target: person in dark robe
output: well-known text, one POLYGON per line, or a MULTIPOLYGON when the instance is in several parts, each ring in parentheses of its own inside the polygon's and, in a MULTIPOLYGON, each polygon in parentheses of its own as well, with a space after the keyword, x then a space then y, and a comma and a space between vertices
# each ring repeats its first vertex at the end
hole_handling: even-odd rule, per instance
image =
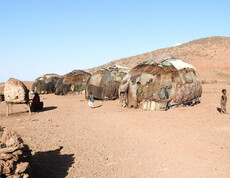
POLYGON ((31 110, 32 112, 42 110, 43 108, 43 102, 40 102, 40 98, 38 94, 39 93, 35 93, 35 95, 32 100, 31 106, 31 110))

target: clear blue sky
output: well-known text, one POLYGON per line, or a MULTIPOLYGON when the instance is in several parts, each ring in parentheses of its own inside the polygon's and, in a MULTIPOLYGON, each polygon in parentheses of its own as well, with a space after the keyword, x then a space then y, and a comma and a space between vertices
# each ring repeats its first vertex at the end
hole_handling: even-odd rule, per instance
POLYGON ((184 43, 199 38, 213 36, 230 36, 230 1, 212 0, 201 0, 179 1, 161 0, 157 1, 151 0, 92 0, 90 1, 84 0, 2 0, 0 2, 0 82, 4 82, 11 77, 23 80, 33 80, 39 76, 48 73, 65 74, 75 69, 85 69, 101 65, 114 60, 172 46, 178 43, 184 43))

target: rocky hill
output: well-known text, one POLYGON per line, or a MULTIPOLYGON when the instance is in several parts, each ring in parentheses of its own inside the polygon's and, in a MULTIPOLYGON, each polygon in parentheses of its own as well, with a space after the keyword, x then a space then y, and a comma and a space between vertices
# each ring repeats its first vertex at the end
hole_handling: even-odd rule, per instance
POLYGON ((194 65, 198 69, 221 68, 230 67, 230 37, 215 36, 213 37, 203 38, 186 43, 176 46, 168 48, 161 49, 150 52, 135 56, 124 58, 117 60, 111 62, 101 66, 87 70, 92 73, 100 68, 107 67, 113 65, 120 65, 132 68, 139 63, 148 59, 154 56, 169 55, 181 59, 194 65))

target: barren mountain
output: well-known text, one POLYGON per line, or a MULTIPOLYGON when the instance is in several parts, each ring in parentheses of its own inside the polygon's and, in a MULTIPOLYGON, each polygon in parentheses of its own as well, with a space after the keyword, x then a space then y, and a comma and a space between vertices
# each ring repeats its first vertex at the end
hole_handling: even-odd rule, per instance
POLYGON ((202 77, 205 78, 210 77, 218 79, 224 78, 220 76, 224 75, 230 78, 230 74, 227 68, 230 68, 230 37, 214 36, 216 37, 212 37, 204 38, 196 40, 177 46, 157 50, 139 55, 120 59, 111 62, 101 66, 89 69, 90 72, 94 72, 100 68, 107 67, 113 65, 120 65, 132 68, 141 62, 146 60, 154 56, 169 55, 183 60, 186 62, 190 63, 196 67, 200 72, 202 77))

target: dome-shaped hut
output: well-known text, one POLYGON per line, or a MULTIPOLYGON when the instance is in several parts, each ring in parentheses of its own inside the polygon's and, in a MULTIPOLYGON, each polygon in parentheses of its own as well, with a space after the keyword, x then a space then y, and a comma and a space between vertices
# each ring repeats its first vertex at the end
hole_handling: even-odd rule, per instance
POLYGON ((123 106, 133 107, 137 107, 149 110, 166 110, 177 106, 183 104, 194 104, 199 102, 202 94, 202 86, 200 77, 196 69, 191 65, 181 60, 167 56, 158 56, 160 57, 155 57, 138 65, 131 70, 124 78, 120 86, 120 99, 123 106))
POLYGON ((87 83, 86 90, 86 98, 88 98, 89 94, 92 93, 95 98, 98 99, 114 99, 118 98, 119 93, 119 89, 120 83, 125 75, 130 71, 128 68, 120 66, 111 66, 113 67, 105 68, 101 69, 94 73, 91 77, 87 83))
POLYGON ((64 95, 68 93, 72 93, 74 92, 79 93, 85 91, 86 87, 86 84, 91 75, 90 73, 80 70, 75 70, 65 75, 58 80, 56 84, 56 89, 55 94, 60 95, 64 95))
POLYGON ((12 105, 15 104, 26 104, 28 107, 30 113, 31 113, 30 110, 29 95, 29 91, 25 85, 24 83, 19 80, 12 78, 9 79, 9 80, 5 82, 4 91, 4 98, 7 105, 7 117, 8 115, 10 110, 8 109, 11 108, 11 113, 12 111, 12 105))
POLYGON ((34 82, 32 86, 32 92, 40 94, 45 94, 54 93, 55 91, 55 86, 57 82, 60 78, 60 76, 56 74, 47 74, 42 76, 41 76, 37 78, 34 82))
POLYGON ((5 82, 4 91, 4 98, 6 102, 15 103, 28 103, 29 101, 29 91, 23 82, 19 80, 12 78, 9 79, 9 80, 5 82))

